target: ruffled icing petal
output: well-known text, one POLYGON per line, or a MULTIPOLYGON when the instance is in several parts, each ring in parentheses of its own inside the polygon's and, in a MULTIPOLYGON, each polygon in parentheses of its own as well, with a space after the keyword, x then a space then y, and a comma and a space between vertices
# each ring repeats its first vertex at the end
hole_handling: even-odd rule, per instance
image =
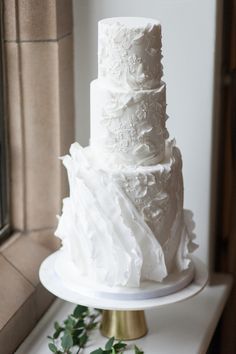
POLYGON ((184 219, 184 221, 188 235, 189 239, 188 245, 187 245, 189 254, 190 253, 193 253, 199 246, 193 240, 197 239, 196 238, 196 234, 194 232, 195 227, 195 223, 193 219, 193 213, 191 210, 185 209, 183 211, 184 219))
POLYGON ((183 225, 182 229, 180 242, 176 258, 177 269, 181 271, 182 270, 184 270, 188 268, 191 261, 190 257, 190 253, 194 252, 198 247, 199 246, 192 241, 194 240, 196 236, 193 232, 193 231, 195 227, 195 223, 193 220, 193 213, 189 210, 183 210, 183 221, 182 225, 183 225))
POLYGON ((110 286, 139 286, 141 278, 160 281, 167 275, 163 250, 152 232, 134 206, 118 184, 103 171, 94 169, 86 155, 85 150, 76 142, 70 149, 71 156, 65 156, 63 162, 68 172, 70 188, 70 197, 64 200, 63 212, 55 234, 60 237, 67 250, 74 261, 81 269, 81 273, 91 276, 95 281, 99 281, 110 286))

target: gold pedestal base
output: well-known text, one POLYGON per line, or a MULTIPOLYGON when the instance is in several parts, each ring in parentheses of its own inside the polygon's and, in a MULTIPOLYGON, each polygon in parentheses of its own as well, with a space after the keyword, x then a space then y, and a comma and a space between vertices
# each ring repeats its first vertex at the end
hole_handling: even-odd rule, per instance
POLYGON ((102 334, 107 337, 115 337, 115 339, 130 340, 136 339, 145 336, 147 332, 147 328, 144 311, 122 311, 104 310, 100 329, 102 334))

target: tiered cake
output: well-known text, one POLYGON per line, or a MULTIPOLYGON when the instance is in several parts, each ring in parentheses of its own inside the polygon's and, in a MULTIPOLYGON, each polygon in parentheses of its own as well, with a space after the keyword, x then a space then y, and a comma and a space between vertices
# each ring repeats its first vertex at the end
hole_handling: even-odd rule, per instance
POLYGON ((161 282, 170 274, 181 272, 189 267, 190 260, 188 256, 191 236, 186 225, 186 216, 183 207, 183 188, 181 155, 173 140, 168 140, 168 133, 166 127, 166 86, 162 80, 161 47, 161 27, 158 21, 140 18, 112 18, 99 21, 98 50, 98 78, 91 83, 91 138, 89 147, 83 149, 77 142, 71 146, 70 155, 64 157, 63 162, 68 171, 70 190, 70 196, 64 200, 63 212, 55 234, 62 239, 65 256, 72 260, 80 275, 92 283, 97 283, 110 286, 131 287, 139 287, 142 281, 147 280, 161 282))

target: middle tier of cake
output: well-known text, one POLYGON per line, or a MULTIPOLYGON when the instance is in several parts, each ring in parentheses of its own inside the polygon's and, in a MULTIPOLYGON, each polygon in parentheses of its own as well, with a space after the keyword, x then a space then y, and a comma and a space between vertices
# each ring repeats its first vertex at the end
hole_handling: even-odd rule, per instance
POLYGON ((90 145, 98 150, 100 154, 106 160, 114 160, 122 165, 153 165, 159 163, 164 158, 165 148, 165 141, 168 137, 168 133, 165 124, 167 116, 166 113, 166 92, 164 82, 158 89, 133 91, 123 91, 114 86, 108 85, 105 81, 96 79, 91 84, 90 100, 91 104, 91 120, 90 145))

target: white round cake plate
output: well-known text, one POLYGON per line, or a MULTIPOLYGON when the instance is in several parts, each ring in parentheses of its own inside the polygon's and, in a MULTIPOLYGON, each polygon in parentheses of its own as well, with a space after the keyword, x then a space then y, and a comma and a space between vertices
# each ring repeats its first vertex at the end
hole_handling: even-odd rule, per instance
MULTIPOLYGON (((140 290, 133 288, 132 292, 125 295, 121 293, 117 293, 116 296, 109 296, 109 293, 100 290, 101 288, 90 287, 86 288, 85 285, 79 286, 80 282, 77 280, 74 285, 71 278, 67 282, 63 277, 58 274, 61 270, 58 265, 62 259, 63 252, 60 250, 51 255, 43 261, 40 268, 39 275, 41 283, 53 294, 62 299, 73 303, 95 308, 99 308, 105 310, 122 310, 126 311, 143 310, 182 301, 195 295, 203 289, 207 283, 208 279, 208 274, 206 266, 196 257, 192 257, 192 262, 193 266, 185 278, 186 286, 180 290, 165 296, 162 291, 162 296, 149 298, 140 296, 140 290), (191 282, 190 276, 193 277, 191 282), (136 295, 136 298, 131 297, 136 295)), ((150 288, 150 283, 147 282, 148 294, 155 294, 157 289, 150 288)), ((146 292, 145 285, 141 291, 146 292)), ((184 286, 184 282, 182 282, 182 287, 184 286)), ((161 288, 159 284, 159 291, 161 288)))

